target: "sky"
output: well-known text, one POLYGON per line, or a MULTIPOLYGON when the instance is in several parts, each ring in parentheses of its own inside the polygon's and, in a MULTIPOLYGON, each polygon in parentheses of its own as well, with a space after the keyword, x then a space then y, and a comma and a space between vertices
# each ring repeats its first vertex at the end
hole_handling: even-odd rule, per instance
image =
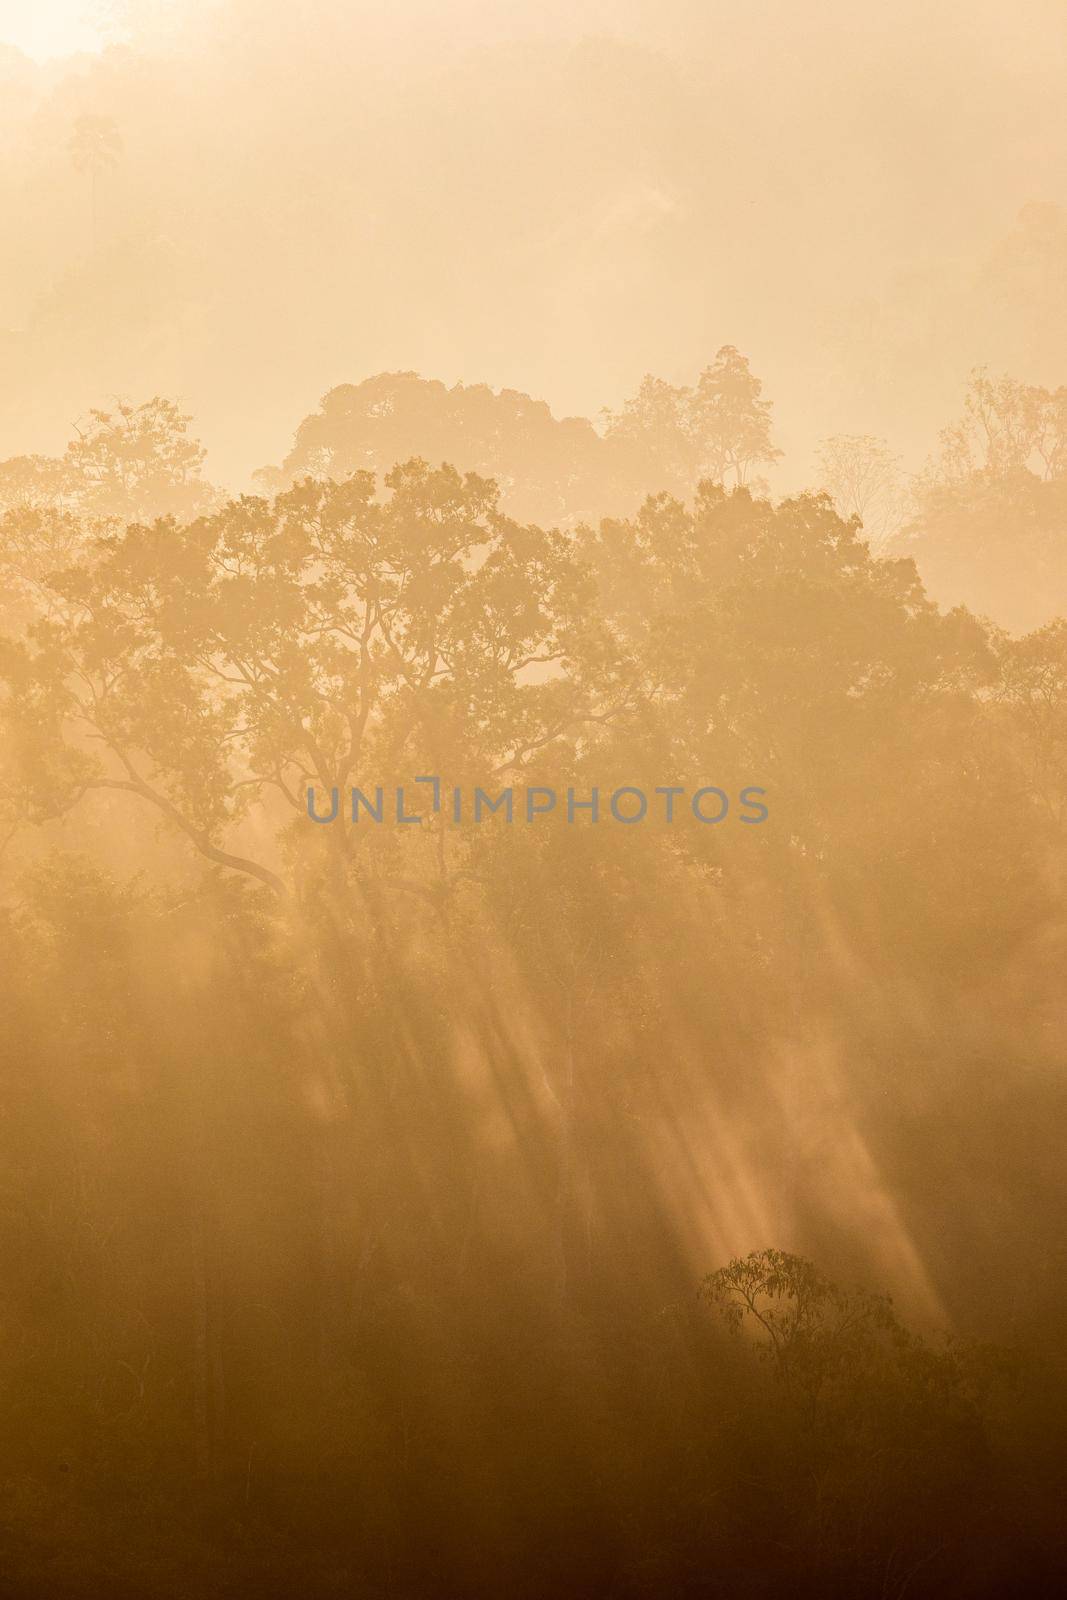
POLYGON ((1067 129, 1062 110, 1067 22, 1062 0, 810 0, 383 0, 0 0, 0 38, 44 65, 0 59, 0 207, 8 223, 0 265, 0 454, 62 450, 75 419, 112 396, 169 395, 191 412, 209 448, 211 468, 231 487, 286 453, 295 427, 331 386, 392 369, 525 391, 567 416, 618 407, 648 373, 688 384, 727 342, 748 355, 775 405, 776 436, 785 453, 776 488, 803 487, 819 439, 840 431, 877 434, 917 466, 958 409, 970 369, 979 363, 1052 386, 1067 374, 1067 129), (72 131, 83 116, 111 125, 118 153, 93 184, 70 160, 72 131), (128 49, 104 50, 117 25, 128 49))
POLYGON ((88 0, 0 0, 0 42, 14 46, 33 59, 42 62, 64 57, 83 51, 98 51, 101 47, 101 33, 93 24, 88 0))

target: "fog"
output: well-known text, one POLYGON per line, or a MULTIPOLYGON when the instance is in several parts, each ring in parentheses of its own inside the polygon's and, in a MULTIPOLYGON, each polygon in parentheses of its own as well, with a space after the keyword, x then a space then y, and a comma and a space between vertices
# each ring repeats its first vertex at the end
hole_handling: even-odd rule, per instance
POLYGON ((1056 1592, 1067 1467, 1063 1158, 1067 854, 1067 67, 1062 3, 659 2, 134 0, 0 8, 0 507, 0 1584, 5 1600, 765 1600, 1006 1600, 1056 1592))
POLYGON ((617 407, 647 373, 687 382, 724 342, 745 350, 778 405, 783 487, 807 485, 816 440, 842 430, 884 436, 918 466, 953 413, 970 369, 985 362, 1032 383, 1058 383, 1067 346, 1062 287, 1067 268, 1062 13, 1057 4, 751 4, 312 4, 297 8, 248 4, 120 8, 102 53, 38 64, 5 50, 2 106, 4 250, 0 276, 4 429, 11 451, 60 449, 73 418, 110 395, 173 394, 192 413, 209 448, 212 477, 238 489, 255 467, 282 456, 298 421, 330 387, 386 369, 521 390, 568 416, 617 407), (82 114, 111 119, 122 151, 98 182, 98 222, 67 145, 82 114))

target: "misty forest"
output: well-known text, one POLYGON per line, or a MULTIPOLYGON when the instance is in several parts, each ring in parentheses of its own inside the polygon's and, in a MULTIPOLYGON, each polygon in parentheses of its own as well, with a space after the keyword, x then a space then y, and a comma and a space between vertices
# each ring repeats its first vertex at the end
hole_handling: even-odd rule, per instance
MULTIPOLYGON (((673 1596, 976 1600, 1053 1595, 1067 1563, 1067 1257, 1063 1163, 1067 996, 1067 210, 1032 197, 960 293, 901 275, 878 311, 858 309, 806 389, 801 305, 780 340, 745 338, 767 281, 735 269, 681 338, 689 278, 614 367, 592 361, 612 254, 629 264, 633 312, 713 235, 685 140, 719 114, 670 89, 674 44, 635 3, 629 44, 525 42, 463 4, 446 48, 429 25, 414 61, 380 16, 366 41, 367 96, 355 107, 322 39, 302 44, 307 90, 281 72, 297 23, 276 17, 242 49, 240 0, 177 43, 155 14, 70 72, 0 52, 0 190, 15 239, 0 283, 0 641, 0 1598, 15 1600, 655 1600, 673 1596), (539 246, 518 213, 553 170, 575 216, 586 180, 612 203, 539 246), (241 284, 235 195, 248 181, 264 275, 241 284), (342 130, 381 158, 352 179, 314 159, 342 130), (632 99, 651 107, 647 149, 615 142, 632 99), (217 167, 193 140, 220 85, 217 167), (544 149, 518 137, 550 79, 544 149), (414 260, 438 223, 436 288, 420 285, 414 260), (495 254, 463 271, 486 237, 476 198, 499 229, 495 254), (957 307, 923 344, 917 305, 957 307), (355 200, 381 255, 356 261, 355 200), (401 330, 406 296, 425 320, 422 345, 401 330), (519 797, 539 788, 560 798, 527 818, 519 797), (157 93, 182 58, 164 128, 157 93), (517 803, 471 815, 474 790, 517 803), (309 240, 306 286, 286 225, 309 240), (532 355, 553 303, 563 321, 532 355), (491 199, 512 157, 515 189, 491 199)), ((989 177, 1014 196, 1007 158, 989 177)))

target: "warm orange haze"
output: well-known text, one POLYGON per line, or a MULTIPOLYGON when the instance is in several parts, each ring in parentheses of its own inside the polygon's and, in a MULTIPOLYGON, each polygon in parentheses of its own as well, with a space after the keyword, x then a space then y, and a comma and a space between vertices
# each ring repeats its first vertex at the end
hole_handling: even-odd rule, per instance
POLYGON ((365 0, 137 0, 94 7, 0 4, 0 904, 5 964, 0 1003, 0 1595, 6 1600, 518 1600, 977 1599, 1052 1595, 1065 1565, 1067 1294, 1063 1279, 1067 909, 1067 15, 1050 0, 861 4, 365 0))

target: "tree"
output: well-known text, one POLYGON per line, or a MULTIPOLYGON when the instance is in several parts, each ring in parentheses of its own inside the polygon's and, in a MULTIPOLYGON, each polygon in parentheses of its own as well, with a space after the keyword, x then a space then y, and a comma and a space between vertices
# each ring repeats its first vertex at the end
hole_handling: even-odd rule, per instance
POLYGON ((639 464, 647 487, 683 494, 693 485, 697 468, 697 458, 689 423, 690 391, 646 373, 635 395, 626 401, 619 412, 603 411, 606 437, 631 453, 639 464))
POLYGON ((886 1346, 900 1345, 908 1339, 886 1296, 842 1288, 825 1278, 809 1260, 771 1248, 736 1259, 705 1278, 701 1287, 702 1298, 719 1309, 735 1334, 747 1326, 755 1334, 758 1347, 787 1392, 801 1402, 811 1417, 833 1385, 851 1381, 879 1363, 886 1346))
POLYGON ((775 504, 705 482, 689 507, 666 496, 651 498, 633 520, 607 521, 584 535, 579 549, 598 580, 602 608, 676 740, 687 749, 687 765, 704 770, 745 757, 771 781, 789 786, 798 825, 800 797, 848 780, 842 770, 846 748, 859 755, 915 696, 932 701, 967 678, 981 654, 981 630, 961 617, 942 618, 925 595, 911 561, 875 561, 853 523, 844 522, 823 497, 801 496, 775 504))
MULTIPOLYGON (((483 479, 413 461, 387 475, 388 500, 376 500, 374 476, 359 472, 341 484, 306 481, 271 502, 247 496, 185 527, 167 518, 104 538, 94 559, 52 579, 64 612, 38 624, 26 642, 6 646, 7 718, 34 752, 38 805, 62 810, 94 788, 122 792, 152 805, 208 859, 283 890, 276 864, 237 853, 223 843, 254 800, 267 798, 303 817, 309 785, 321 795, 375 775, 386 783, 451 768, 489 775, 565 729, 582 708, 578 688, 564 679, 528 682, 527 668, 565 658, 587 588, 563 536, 509 523, 497 510, 495 488, 483 479)), ((343 826, 327 831, 336 871, 355 849, 355 831, 343 826)))
POLYGON ((742 486, 749 482, 752 467, 773 464, 782 454, 771 442, 771 402, 762 399, 762 382, 751 373, 748 361, 732 344, 721 347, 713 363, 702 372, 687 404, 688 429, 697 455, 699 475, 715 482, 742 486))
POLYGON ((625 455, 601 438, 586 418, 555 418, 545 403, 512 389, 495 392, 484 384, 446 386, 412 372, 380 373, 357 384, 341 384, 324 395, 319 409, 299 424, 292 448, 280 468, 262 468, 257 481, 274 492, 306 476, 341 479, 359 470, 383 474, 410 458, 451 462, 459 469, 494 479, 500 491, 502 509, 517 520, 567 526, 614 509, 629 510, 647 486, 625 455))
POLYGON ((68 146, 73 164, 78 174, 88 174, 90 185, 92 237, 94 248, 97 240, 98 216, 98 183, 102 173, 117 165, 123 147, 121 137, 115 124, 110 118, 83 113, 76 121, 68 146))
POLYGON ((914 515, 894 541, 894 548, 914 556, 933 595, 949 604, 961 602, 1011 628, 1023 630, 1043 626, 1067 605, 1067 389, 1042 389, 1008 377, 992 378, 981 368, 971 375, 960 420, 942 432, 940 451, 917 482, 914 515))
POLYGON ((157 396, 139 405, 119 400, 111 411, 95 409, 67 447, 65 462, 79 487, 81 503, 88 513, 127 521, 148 521, 166 515, 189 518, 211 507, 216 494, 200 475, 206 451, 187 431, 191 420, 174 402, 157 396))
POLYGON ((1028 789, 1040 810, 1059 828, 1067 818, 1067 621, 1059 619, 1020 639, 1003 638, 999 641, 996 703, 1005 710, 1004 734, 1018 754, 1028 789))
POLYGON ((952 1517, 986 1486, 990 1451, 988 1406, 994 1391, 1012 1379, 1016 1362, 1008 1351, 946 1336, 931 1343, 901 1322, 889 1296, 837 1285, 803 1257, 770 1248, 731 1262, 703 1280, 700 1298, 720 1312, 733 1332, 753 1335, 761 1361, 773 1373, 773 1390, 762 1398, 772 1428, 767 1432, 754 1417, 751 1430, 765 1442, 757 1466, 766 1493, 773 1495, 808 1561, 828 1571, 874 1569, 882 1594, 906 1595, 916 1572, 939 1555, 952 1517))
POLYGON ((19 627, 38 617, 52 613, 59 601, 49 582, 54 574, 79 559, 89 538, 84 524, 74 512, 51 504, 16 506, 0 514, 0 617, 5 627, 19 627))
POLYGON ((14 509, 39 509, 43 507, 70 508, 75 505, 78 495, 78 479, 67 460, 39 455, 12 457, 0 463, 0 513, 14 509))
POLYGON ((693 388, 677 387, 646 374, 638 391, 617 413, 604 412, 606 437, 637 453, 647 486, 681 494, 689 493, 701 479, 736 487, 749 483, 753 466, 771 464, 782 456, 770 440, 771 402, 762 399, 762 383, 750 371, 748 360, 729 344, 719 349, 714 362, 704 369, 693 388))
POLYGON ((872 549, 880 552, 901 528, 908 502, 901 458, 891 451, 886 441, 873 436, 840 434, 824 439, 819 446, 817 487, 829 494, 840 515, 846 519, 857 518, 872 549))
POLYGON ((953 484, 980 474, 990 478, 1004 478, 1028 471, 1047 480, 1067 474, 1067 386, 1052 391, 1005 376, 991 379, 984 367, 972 371, 961 420, 941 433, 941 454, 930 475, 936 481, 953 484))

